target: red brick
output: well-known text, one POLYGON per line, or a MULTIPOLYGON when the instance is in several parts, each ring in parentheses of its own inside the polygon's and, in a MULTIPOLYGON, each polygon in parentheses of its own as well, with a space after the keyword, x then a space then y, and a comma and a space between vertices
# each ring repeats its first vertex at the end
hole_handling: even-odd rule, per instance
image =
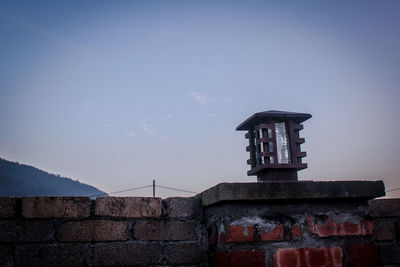
POLYGON ((10 197, 0 197, 0 218, 12 218, 16 216, 16 198, 10 197))
POLYGON ((339 252, 339 257, 335 259, 335 250, 331 249, 321 248, 309 248, 304 250, 307 264, 307 266, 333 266, 336 264, 342 264, 341 259, 342 261, 342 256, 339 252))
POLYGON ((164 253, 164 247, 159 243, 147 242, 149 243, 137 242, 133 242, 116 243, 94 244, 94 266, 116 266, 135 265, 145 266, 149 265, 162 264, 163 257, 164 253))
POLYGON ((348 250, 350 259, 350 261, 354 266, 359 267, 376 266, 377 264, 378 257, 378 253, 376 245, 372 243, 353 243, 348 246, 348 250))
POLYGON ((340 247, 331 247, 329 248, 308 248, 286 249, 278 249, 274 257, 274 266, 277 267, 338 267, 342 266, 342 261, 343 255, 342 251, 340 247))
POLYGON ((254 226, 247 226, 235 225, 232 225, 228 226, 228 242, 249 242, 254 240, 254 226))
POLYGON ((90 197, 23 197, 22 200, 22 216, 26 218, 61 218, 90 217, 90 197))
POLYGON ((329 236, 338 235, 337 232, 337 224, 336 224, 330 219, 328 219, 327 223, 323 225, 324 224, 314 224, 312 221, 311 217, 308 217, 308 222, 309 232, 314 233, 312 234, 317 234, 320 236, 325 237, 329 236))
POLYGON ((300 254, 298 250, 296 249, 278 249, 274 256, 274 266, 277 267, 300 267, 300 254))
POLYGON ((307 219, 308 225, 308 229, 310 233, 316 234, 322 237, 337 236, 345 236, 354 235, 358 236, 363 235, 372 235, 374 227, 372 222, 367 220, 360 221, 360 223, 356 224, 348 222, 338 223, 334 222, 330 217, 325 224, 314 224, 312 218, 309 216, 307 219))
POLYGON ((133 218, 150 217, 161 217, 161 198, 139 197, 97 197, 95 203, 95 215, 98 216, 125 217, 133 218))
POLYGON ((228 236, 225 232, 221 232, 219 235, 219 241, 220 243, 224 243, 228 242, 228 236))
POLYGON ((196 233, 196 223, 193 221, 176 221, 154 220, 138 220, 134 226, 134 235, 135 239, 142 240, 174 240, 178 241, 182 240, 197 240, 198 237, 196 233))
POLYGON ((258 250, 251 250, 247 251, 232 251, 230 255, 230 266, 233 267, 249 267, 247 266, 256 267, 264 267, 266 266, 265 261, 265 257, 263 252, 258 250))
POLYGON ((229 256, 227 252, 223 251, 224 252, 219 252, 215 254, 211 257, 211 262, 212 266, 217 267, 230 267, 229 256))
POLYGON ((86 266, 90 266, 90 248, 88 244, 52 244, 50 245, 31 244, 25 245, 17 246, 15 254, 16 266, 86 266))
POLYGON ((265 227, 261 227, 260 229, 261 235, 261 240, 264 241, 279 241, 284 240, 284 229, 283 225, 279 225, 268 231, 265 227))
POLYGON ((167 263, 174 265, 190 265, 203 263, 207 263, 207 246, 201 247, 198 242, 186 243, 188 242, 182 243, 174 243, 169 244, 167 251, 167 263))
POLYGON ((209 240, 209 243, 215 245, 217 243, 217 239, 218 237, 216 233, 214 233, 214 234, 210 236, 208 240, 209 240))
POLYGON ((387 220, 383 221, 375 221, 374 224, 375 228, 374 235, 375 240, 384 241, 394 240, 396 238, 395 227, 395 221, 387 220))
POLYGON ((63 223, 60 227, 57 232, 57 239, 60 241, 68 242, 75 241, 73 242, 84 241, 123 241, 129 239, 129 229, 127 221, 99 220, 89 220, 85 221, 70 221, 63 223))
POLYGON ((291 234, 293 239, 298 239, 302 237, 302 230, 301 226, 297 225, 296 225, 292 227, 291 230, 291 234))

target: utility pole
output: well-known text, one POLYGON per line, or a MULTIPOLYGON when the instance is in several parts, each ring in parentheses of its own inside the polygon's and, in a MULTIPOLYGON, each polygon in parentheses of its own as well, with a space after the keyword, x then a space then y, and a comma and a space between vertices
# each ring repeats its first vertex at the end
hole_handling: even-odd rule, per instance
POLYGON ((153 178, 153 197, 155 197, 155 181, 153 178))

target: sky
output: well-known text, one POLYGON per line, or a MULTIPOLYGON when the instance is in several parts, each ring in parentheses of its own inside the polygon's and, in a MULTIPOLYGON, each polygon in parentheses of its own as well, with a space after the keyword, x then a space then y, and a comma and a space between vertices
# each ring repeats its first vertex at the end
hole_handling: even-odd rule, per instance
MULTIPOLYGON (((247 176, 248 145, 243 132, 234 131, 240 123, 256 112, 275 110, 310 113, 313 117, 304 123, 302 150, 307 152, 308 168, 299 172, 299 180, 384 180, 387 191, 400 188, 399 132, 400 68, 400 1, 395 1, 171 1, 0 1, 0 157, 32 166, 93 185, 108 193, 148 185, 155 179, 156 184, 198 192, 223 182, 256 182, 256 176, 247 176)), ((189 196, 193 194, 157 188, 156 196, 189 196)), ((115 195, 152 196, 150 188, 115 195)), ((400 191, 387 192, 387 197, 400 197, 400 191)))

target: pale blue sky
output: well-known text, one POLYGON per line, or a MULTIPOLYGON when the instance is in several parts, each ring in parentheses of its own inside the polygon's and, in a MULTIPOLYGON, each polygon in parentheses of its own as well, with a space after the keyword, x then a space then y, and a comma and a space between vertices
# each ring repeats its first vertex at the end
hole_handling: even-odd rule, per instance
MULTIPOLYGON (((243 132, 234 131, 237 125, 254 113, 271 109, 311 113, 313 118, 305 122, 302 134, 306 141, 302 148, 308 155, 309 168, 299 173, 302 180, 385 180, 387 189, 400 188, 399 132, 400 68, 400 1, 25 1, 1 1, 0 6, 0 157, 30 165, 91 184, 107 192, 150 184, 153 178, 160 184, 200 192, 220 182, 241 182, 256 181, 255 176, 246 176, 248 153, 244 150, 247 143, 243 132)), ((152 190, 144 189, 131 195, 150 195, 152 190)), ((177 194, 159 189, 159 194, 164 197, 177 194)), ((387 196, 400 196, 398 191, 387 196)))

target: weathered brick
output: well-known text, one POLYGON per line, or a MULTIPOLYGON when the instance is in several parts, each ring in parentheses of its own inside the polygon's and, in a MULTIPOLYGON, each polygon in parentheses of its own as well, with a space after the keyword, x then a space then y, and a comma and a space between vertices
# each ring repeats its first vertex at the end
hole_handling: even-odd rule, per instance
POLYGON ((375 239, 381 241, 393 240, 396 238, 395 227, 395 221, 387 220, 383 221, 374 221, 374 228, 375 226, 374 237, 375 239))
POLYGON ((78 241, 123 241, 129 239, 129 226, 127 221, 99 220, 88 220, 86 221, 67 221, 61 225, 57 232, 57 239, 60 241, 70 242, 71 241, 77 242, 78 241))
POLYGON ((264 267, 266 266, 265 261, 265 257, 263 252, 258 250, 254 250, 242 251, 232 251, 230 255, 230 266, 233 267, 242 267, 246 266, 259 267, 264 267))
POLYGON ((182 197, 171 197, 173 198, 168 198, 163 201, 165 204, 165 210, 166 216, 171 217, 177 218, 181 217, 188 218, 199 218, 202 214, 202 210, 201 203, 200 199, 193 197, 186 198, 182 197))
POLYGON ((51 221, 45 220, 24 221, 8 220, 0 220, 0 242, 35 242, 54 241, 54 227, 51 221))
POLYGON ((16 266, 85 266, 89 265, 90 250, 89 245, 85 244, 72 244, 46 245, 31 244, 25 245, 17 246, 16 251, 16 266))
POLYGON ((264 227, 262 227, 260 228, 261 238, 262 241, 279 241, 284 240, 284 229, 283 225, 279 225, 272 228, 272 229, 264 227))
POLYGON ((238 225, 229 225, 227 228, 228 233, 228 237, 227 242, 247 242, 254 241, 254 226, 238 225))
POLYGON ((289 267, 300 266, 301 259, 300 258, 300 254, 298 250, 294 249, 279 249, 274 256, 274 266, 277 267, 289 267))
POLYGON ((212 234, 211 236, 209 236, 208 240, 210 244, 215 245, 217 242, 218 235, 216 233, 212 234))
POLYGON ((364 235, 369 235, 373 234, 374 227, 372 222, 367 220, 360 220, 359 223, 354 223, 348 222, 338 223, 329 218, 326 223, 316 224, 315 225, 310 215, 307 220, 308 224, 308 229, 310 233, 318 235, 322 237, 337 236, 342 236, 357 235, 355 236, 364 235))
POLYGON ((293 225, 295 226, 292 226, 291 231, 291 238, 296 239, 298 239, 302 237, 302 230, 301 226, 297 225, 293 225))
POLYGON ((398 199, 388 199, 370 200, 369 203, 370 211, 370 215, 373 217, 400 217, 400 198, 396 198, 398 199))
POLYGON ((376 266, 377 264, 378 258, 378 254, 376 245, 372 243, 353 243, 348 246, 348 249, 350 261, 353 265, 357 267, 361 267, 376 266))
POLYGON ((97 197, 95 203, 95 215, 98 216, 125 217, 130 218, 153 217, 161 217, 161 198, 141 197, 97 197))
POLYGON ((387 264, 391 264, 399 266, 400 264, 400 245, 396 244, 391 244, 389 245, 383 245, 378 247, 379 254, 379 258, 381 263, 386 265, 387 264))
POLYGON ((46 220, 35 220, 31 221, 24 221, 23 224, 23 230, 19 240, 23 242, 39 242, 54 241, 55 239, 55 228, 52 221, 46 220))
POLYGON ((116 244, 114 243, 102 244, 98 244, 94 245, 94 266, 136 265, 140 265, 161 264, 163 259, 164 251, 164 247, 160 243, 156 243, 130 242, 116 244))
POLYGON ((4 266, 5 267, 10 266, 8 267, 14 266, 13 256, 13 252, 12 247, 4 245, 0 245, 0 266, 4 266))
POLYGON ((278 249, 274 256, 274 267, 293 267, 297 266, 318 267, 326 267, 330 266, 334 267, 338 267, 342 266, 343 253, 341 247, 332 247, 328 248, 307 248, 285 249, 278 249))
POLYGON ((138 220, 134 226, 134 235, 135 239, 142 240, 177 240, 175 241, 184 240, 196 240, 198 237, 196 233, 196 226, 195 222, 191 221, 184 221, 186 222, 178 221, 152 220, 138 220))
POLYGON ((213 254, 210 259, 211 266, 218 267, 249 267, 247 266, 256 267, 266 267, 265 260, 265 256, 263 252, 259 250, 251 249, 253 250, 237 251, 235 250, 230 253, 226 251, 223 251, 213 254))
POLYGON ((177 264, 181 265, 185 264, 186 265, 198 264, 207 262, 207 247, 201 247, 198 242, 193 242, 189 243, 185 242, 186 243, 172 243, 168 246, 167 251, 167 263, 170 264, 177 265, 177 264))
POLYGON ((86 217, 90 216, 90 197, 23 197, 22 200, 22 216, 26 218, 61 218, 82 217, 86 217))
POLYGON ((17 204, 16 198, 10 197, 0 197, 0 218, 12 218, 16 216, 16 202, 17 204))
POLYGON ((224 231, 223 231, 219 233, 219 241, 220 243, 224 243, 228 242, 228 234, 224 231))
POLYGON ((211 260, 211 266, 216 267, 230 267, 229 256, 227 252, 226 251, 222 251, 212 255, 211 260))
POLYGON ((19 233, 21 232, 22 228, 20 222, 12 220, 1 220, 0 223, 0 242, 18 242, 19 240, 19 233))

